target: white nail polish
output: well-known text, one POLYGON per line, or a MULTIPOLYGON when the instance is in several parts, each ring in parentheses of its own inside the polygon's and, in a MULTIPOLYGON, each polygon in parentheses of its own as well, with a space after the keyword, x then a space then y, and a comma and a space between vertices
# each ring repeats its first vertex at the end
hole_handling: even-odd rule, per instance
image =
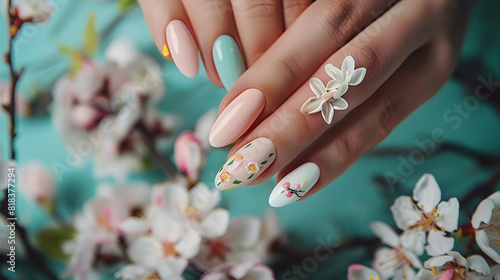
POLYGON ((303 164, 288 174, 276 185, 269 198, 269 204, 273 207, 282 207, 297 201, 303 196, 315 185, 319 178, 320 174, 320 169, 315 163, 309 162, 303 164))

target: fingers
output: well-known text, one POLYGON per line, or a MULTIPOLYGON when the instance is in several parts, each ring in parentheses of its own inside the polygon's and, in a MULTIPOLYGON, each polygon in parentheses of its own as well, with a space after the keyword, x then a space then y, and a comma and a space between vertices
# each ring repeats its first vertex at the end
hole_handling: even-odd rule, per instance
MULTIPOLYGON (((386 26, 384 31, 380 31, 376 36, 370 35, 377 26, 372 24, 343 48, 330 57, 313 76, 320 78, 319 82, 324 84, 321 80, 326 81, 328 76, 323 69, 326 64, 331 63, 339 68, 342 63, 342 59, 350 53, 356 60, 356 67, 362 66, 368 69, 365 79, 361 85, 350 88, 348 93, 343 96, 349 104, 348 110, 335 112, 335 118, 340 119, 370 97, 372 93, 394 73, 407 58, 427 40, 423 35, 427 25, 412 23, 419 22, 426 14, 424 9, 416 13, 412 6, 407 6, 398 13, 387 13, 376 22, 390 21, 390 25, 386 26)), ((235 146, 230 154, 236 157, 241 151, 234 152, 243 147, 253 139, 268 139, 273 145, 274 151, 270 152, 269 144, 261 149, 265 152, 252 151, 252 156, 245 157, 247 162, 259 163, 265 153, 274 153, 273 164, 269 167, 267 159, 266 166, 260 166, 259 171, 250 179, 238 176, 236 181, 242 181, 241 185, 263 182, 281 169, 304 150, 330 127, 325 122, 321 114, 307 115, 302 114, 300 110, 305 101, 313 95, 308 81, 300 88, 281 106, 235 146)), ((239 127, 233 127, 234 122, 238 123, 238 118, 231 118, 232 122, 228 121, 224 122, 225 115, 221 114, 213 127, 217 127, 222 123, 227 130, 223 129, 221 135, 234 133, 239 127)), ((225 189, 235 187, 229 183, 221 183, 218 189, 225 189)), ((231 169, 227 164, 221 170, 225 172, 231 169)), ((360 81, 351 81, 352 86, 360 81)), ((248 101, 237 101, 244 104, 248 101)), ((349 72, 354 73, 351 68, 349 72)), ((228 108, 235 106, 231 104, 228 108)), ((340 107, 341 103, 335 105, 340 107)))
POLYGON ((182 0, 196 35, 202 57, 208 77, 215 85, 229 89, 236 81, 246 69, 245 63, 241 54, 240 40, 236 26, 231 6, 230 0, 182 0))
POLYGON ((192 32, 188 17, 181 2, 176 0, 138 0, 144 15, 146 22, 154 40, 158 50, 167 60, 172 60, 171 52, 167 45, 166 34, 166 28, 168 23, 174 20, 180 20, 185 24, 189 32, 192 32))
MULTIPOLYGON (((282 170, 278 176, 279 181, 269 198, 270 204, 275 207, 285 206, 300 199, 309 197, 336 179, 362 155, 371 149, 384 139, 390 132, 397 125, 413 111, 435 94, 444 83, 450 73, 449 61, 443 61, 442 52, 437 52, 429 48, 425 48, 416 53, 371 97, 347 116, 337 125, 324 134, 308 149, 282 170), (299 197, 295 194, 291 196, 283 186, 285 184, 293 186, 302 182, 305 179, 307 184, 300 185, 299 197), (414 77, 426 77, 425 82, 414 77), (430 69, 435 69, 430 73, 429 74, 430 69)), ((296 190, 292 187, 291 192, 296 190)))
MULTIPOLYGON (((221 113, 237 96, 249 89, 258 89, 264 96, 264 106, 262 112, 256 112, 258 116, 237 124, 233 123, 229 126, 237 128, 230 134, 224 134, 220 136, 211 133, 211 143, 215 148, 230 144, 238 138, 251 126, 254 121, 259 122, 269 115, 285 101, 330 55, 336 51, 354 36, 356 30, 360 30, 373 19, 368 12, 385 8, 386 0, 361 1, 363 0, 337 1, 322 0, 314 3, 299 17, 294 25, 290 27, 254 65, 246 71, 222 101, 219 110, 221 119, 230 112, 221 113)), ((228 131, 226 128, 218 131, 228 131)))
POLYGON ((291 25, 306 9, 312 2, 312 0, 282 0, 283 11, 284 19, 284 25, 285 29, 288 29, 291 25))
POLYGON ((249 66, 253 65, 257 60, 278 38, 283 32, 283 17, 281 0, 231 0, 234 14, 247 62, 249 66))

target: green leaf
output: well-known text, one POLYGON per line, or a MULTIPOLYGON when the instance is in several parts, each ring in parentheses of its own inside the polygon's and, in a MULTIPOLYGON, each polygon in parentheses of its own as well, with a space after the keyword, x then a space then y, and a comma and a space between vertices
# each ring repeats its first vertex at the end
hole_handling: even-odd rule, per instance
POLYGON ((247 179, 251 179, 254 175, 255 174, 251 174, 247 179))
POLYGON ((269 156, 270 157, 274 155, 274 153, 270 153, 269 156))
POLYGON ((234 179, 233 184, 239 184, 243 181, 236 180, 235 181, 234 179))
POLYGON ((218 186, 222 183, 220 182, 216 184, 218 185, 216 186, 218 186))
POLYGON ((57 227, 53 226, 44 229, 36 233, 35 240, 41 250, 49 256, 53 258, 58 260, 65 261, 69 260, 69 255, 65 254, 62 249, 63 243, 71 240, 76 236, 76 232, 73 228, 69 229, 65 229, 61 227, 57 227))
POLYGON ((120 12, 121 12, 125 11, 130 8, 136 4, 137 4, 137 1, 135 0, 118 0, 118 7, 120 12))
POLYGON ((71 60, 71 62, 69 72, 70 77, 74 77, 74 76, 82 66, 83 62, 82 55, 79 50, 73 49, 69 47, 62 44, 59 44, 59 50, 64 54, 68 55, 71 60))
POLYGON ((228 163, 228 166, 232 165, 234 163, 234 159, 228 163))
POLYGON ((252 141, 251 143, 247 144, 244 148, 246 148, 252 145, 252 141))
POLYGON ((263 165, 267 163, 269 161, 265 160, 259 164, 263 165))
POLYGON ((86 55, 90 57, 94 54, 98 47, 99 43, 99 35, 97 30, 95 26, 96 13, 94 11, 90 16, 87 22, 87 23, 83 36, 83 48, 86 55))

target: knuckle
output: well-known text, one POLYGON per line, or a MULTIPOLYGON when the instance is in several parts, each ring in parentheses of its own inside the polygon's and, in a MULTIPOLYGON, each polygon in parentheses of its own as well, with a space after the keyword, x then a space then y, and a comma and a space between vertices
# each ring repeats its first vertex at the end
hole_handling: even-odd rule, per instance
POLYGON ((375 114, 374 119, 379 121, 375 121, 375 129, 378 134, 379 138, 385 138, 399 122, 401 118, 402 114, 394 99, 388 96, 379 106, 379 107, 375 114))
POLYGON ((350 54, 354 57, 356 62, 359 63, 359 67, 364 67, 370 70, 367 75, 375 77, 383 76, 387 59, 384 54, 386 52, 381 51, 380 47, 373 40, 363 46, 352 44, 350 51, 349 49, 350 54))
POLYGON ((361 142, 360 138, 356 136, 356 131, 352 129, 349 129, 336 136, 330 144, 327 149, 328 149, 327 154, 331 156, 335 156, 337 161, 341 163, 341 165, 348 165, 353 161, 360 156, 360 152, 361 142))
POLYGON ((335 0, 333 1, 325 1, 323 5, 316 7, 316 12, 317 16, 313 23, 323 34, 333 45, 337 47, 350 40, 356 30, 356 20, 358 16, 355 5, 350 1, 343 1, 335 0))
POLYGON ((287 0, 283 1, 283 8, 284 14, 288 14, 297 15, 299 14, 309 6, 310 1, 308 0, 287 0))
MULTIPOLYGON (((206 15, 210 15, 215 14, 222 17, 227 14, 232 12, 232 8, 229 2, 221 0, 202 0, 197 3, 196 7, 197 11, 199 11, 201 15, 205 14, 206 15)), ((182 1, 185 5, 187 1, 193 1, 191 0, 182 0, 182 1)))
POLYGON ((276 73, 280 73, 281 77, 280 79, 284 79, 287 82, 293 82, 299 80, 301 77, 302 69, 300 65, 297 61, 295 57, 291 55, 287 55, 284 57, 274 56, 274 62, 276 73))
POLYGON ((231 3, 234 9, 240 13, 244 13, 247 17, 254 18, 260 18, 265 17, 274 16, 281 13, 281 4, 280 6, 281 1, 265 0, 231 0, 231 3))

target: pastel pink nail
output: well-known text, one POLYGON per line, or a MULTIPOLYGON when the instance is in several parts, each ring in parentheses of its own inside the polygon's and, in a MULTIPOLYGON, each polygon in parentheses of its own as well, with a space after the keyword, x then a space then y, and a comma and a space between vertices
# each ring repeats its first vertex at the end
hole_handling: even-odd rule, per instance
POLYGON ((173 60, 181 72, 186 76, 192 78, 198 74, 199 67, 198 50, 195 41, 186 25, 180 20, 173 20, 166 26, 166 37, 169 49, 173 60))
POLYGON ((232 101, 218 117, 211 130, 209 138, 210 144, 214 147, 222 147, 228 145, 236 140, 247 131, 263 110, 265 106, 265 98, 262 92, 257 89, 248 89, 242 93, 232 101))

